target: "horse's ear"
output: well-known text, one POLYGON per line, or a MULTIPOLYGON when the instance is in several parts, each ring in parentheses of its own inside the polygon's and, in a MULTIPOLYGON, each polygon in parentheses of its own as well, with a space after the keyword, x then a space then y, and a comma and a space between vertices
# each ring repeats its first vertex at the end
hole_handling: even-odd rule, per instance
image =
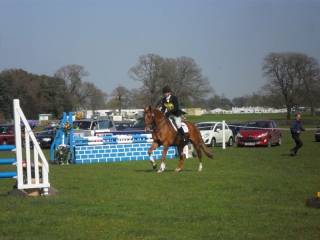
POLYGON ((147 111, 151 111, 152 109, 151 105, 144 107, 144 111, 147 112, 147 111))

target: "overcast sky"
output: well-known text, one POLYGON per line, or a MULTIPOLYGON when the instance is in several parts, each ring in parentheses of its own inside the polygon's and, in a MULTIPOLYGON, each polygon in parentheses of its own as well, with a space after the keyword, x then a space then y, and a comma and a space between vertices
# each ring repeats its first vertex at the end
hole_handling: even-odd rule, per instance
POLYGON ((306 53, 320 61, 320 0, 123 0, 0 0, 0 71, 10 68, 21 68, 32 73, 52 75, 61 67, 70 64, 80 64, 90 73, 86 80, 94 83, 99 88, 108 93, 121 84, 129 89, 139 87, 140 83, 130 79, 127 71, 138 62, 139 56, 151 53, 174 58, 183 56, 192 57, 202 69, 203 75, 207 77, 216 93, 231 98, 254 92, 266 83, 261 70, 264 57, 269 53, 290 51, 306 53))

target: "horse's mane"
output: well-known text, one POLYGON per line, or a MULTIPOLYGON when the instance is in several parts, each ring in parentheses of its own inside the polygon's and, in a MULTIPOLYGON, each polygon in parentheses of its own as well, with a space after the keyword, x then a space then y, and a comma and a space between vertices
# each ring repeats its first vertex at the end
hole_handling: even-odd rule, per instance
POLYGON ((157 108, 152 108, 153 113, 158 117, 164 117, 164 113, 162 112, 157 108))

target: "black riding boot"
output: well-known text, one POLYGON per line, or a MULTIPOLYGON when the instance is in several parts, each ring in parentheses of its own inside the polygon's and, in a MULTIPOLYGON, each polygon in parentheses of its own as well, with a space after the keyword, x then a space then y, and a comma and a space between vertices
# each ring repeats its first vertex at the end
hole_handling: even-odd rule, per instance
POLYGON ((188 139, 182 127, 181 126, 178 130, 178 132, 182 139, 184 145, 186 145, 188 141, 188 139))

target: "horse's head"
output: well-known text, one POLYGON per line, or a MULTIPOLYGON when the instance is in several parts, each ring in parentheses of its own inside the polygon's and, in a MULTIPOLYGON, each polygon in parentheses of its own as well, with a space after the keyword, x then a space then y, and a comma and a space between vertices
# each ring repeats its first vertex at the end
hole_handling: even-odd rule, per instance
POLYGON ((145 127, 145 131, 151 131, 153 127, 154 123, 154 118, 155 116, 153 108, 150 106, 144 108, 144 117, 145 127))

